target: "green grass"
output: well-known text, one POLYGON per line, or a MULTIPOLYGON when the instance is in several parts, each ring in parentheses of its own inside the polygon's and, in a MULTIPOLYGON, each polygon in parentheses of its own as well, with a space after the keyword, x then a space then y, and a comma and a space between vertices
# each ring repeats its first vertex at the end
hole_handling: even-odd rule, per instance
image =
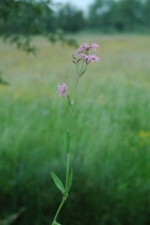
POLYGON ((36 38, 35 42, 39 47, 39 52, 36 57, 22 52, 7 44, 0 42, 0 69, 3 73, 3 78, 9 82, 10 86, 0 86, 0 208, 0 218, 2 219, 17 211, 25 205, 26 211, 16 225, 34 225, 49 224, 61 199, 61 195, 56 189, 50 176, 50 171, 55 172, 64 179, 65 165, 63 139, 63 133, 72 123, 71 138, 72 164, 74 169, 74 183, 69 197, 58 219, 64 224, 77 225, 83 224, 114 225, 146 225, 150 224, 149 214, 150 210, 150 103, 150 55, 149 36, 133 36, 127 35, 119 36, 89 35, 77 37, 79 43, 85 41, 96 42, 101 46, 96 55, 101 57, 101 62, 91 64, 85 75, 81 78, 78 89, 79 95, 77 112, 73 122, 70 118, 66 101, 58 96, 56 84, 66 82, 72 91, 74 85, 76 73, 74 65, 71 60, 71 56, 75 49, 59 44, 53 45, 48 43, 41 38, 36 38))

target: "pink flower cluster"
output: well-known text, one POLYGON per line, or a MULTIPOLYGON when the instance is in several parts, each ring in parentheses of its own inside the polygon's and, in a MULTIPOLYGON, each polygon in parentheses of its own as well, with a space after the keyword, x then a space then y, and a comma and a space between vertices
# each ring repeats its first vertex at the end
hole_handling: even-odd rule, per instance
POLYGON ((98 44, 94 43, 91 45, 89 45, 89 44, 85 42, 85 43, 82 44, 77 50, 74 54, 73 56, 75 60, 75 58, 79 60, 76 62, 80 61, 80 59, 84 60, 88 65, 91 62, 98 62, 99 60, 99 58, 95 55, 90 55, 88 54, 89 50, 95 51, 96 53, 96 51, 99 46, 98 44))
POLYGON ((94 43, 91 45, 89 45, 89 44, 85 42, 85 43, 82 44, 77 50, 75 54, 82 53, 86 53, 91 49, 93 50, 91 51, 96 51, 96 49, 100 46, 98 44, 94 43))
MULTIPOLYGON (((84 74, 89 63, 94 62, 98 62, 99 60, 99 59, 95 54, 91 55, 89 53, 90 49, 91 50, 95 52, 99 46, 98 44, 94 43, 93 43, 90 45, 86 42, 82 44, 73 55, 72 58, 73 62, 75 63, 77 67, 78 79, 84 74), (80 70, 78 70, 78 64, 81 60, 83 63, 81 66, 80 70)), ((68 92, 68 88, 66 84, 63 82, 61 86, 59 83, 58 87, 58 91, 60 96, 67 97, 69 98, 68 92)))
POLYGON ((63 82, 61 86, 59 83, 58 87, 58 91, 60 96, 66 97, 68 93, 68 89, 67 85, 63 82))
POLYGON ((93 61, 98 62, 99 60, 99 58, 95 55, 88 55, 84 54, 83 56, 82 54, 82 59, 84 60, 89 64, 91 62, 95 62, 93 61))

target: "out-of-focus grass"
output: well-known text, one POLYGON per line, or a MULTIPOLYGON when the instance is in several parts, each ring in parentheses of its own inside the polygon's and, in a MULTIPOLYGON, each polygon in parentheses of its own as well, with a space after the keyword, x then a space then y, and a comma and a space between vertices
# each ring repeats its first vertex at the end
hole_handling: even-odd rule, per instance
POLYGON ((60 44, 52 45, 39 38, 35 40, 40 50, 36 57, 29 55, 1 42, 0 47, 0 68, 10 85, 0 87, 0 187, 1 217, 17 210, 25 205, 27 209, 20 224, 24 225, 48 223, 53 216, 61 197, 55 188, 49 174, 50 170, 56 172, 63 177, 65 168, 64 151, 62 134, 68 126, 72 126, 71 138, 72 161, 74 169, 74 184, 67 203, 60 216, 60 220, 67 224, 78 225, 82 224, 121 225, 146 225, 150 223, 149 217, 150 203, 150 179, 149 175, 150 167, 150 100, 150 66, 149 62, 150 56, 149 36, 99 36, 77 36, 79 44, 85 41, 98 43, 100 47, 96 54, 101 57, 101 62, 91 64, 85 75, 81 78, 78 89, 79 95, 77 112, 73 122, 70 118, 66 101, 58 96, 57 89, 57 84, 63 82, 67 83, 71 91, 74 85, 76 74, 75 67, 71 60, 71 56, 75 49, 60 44))

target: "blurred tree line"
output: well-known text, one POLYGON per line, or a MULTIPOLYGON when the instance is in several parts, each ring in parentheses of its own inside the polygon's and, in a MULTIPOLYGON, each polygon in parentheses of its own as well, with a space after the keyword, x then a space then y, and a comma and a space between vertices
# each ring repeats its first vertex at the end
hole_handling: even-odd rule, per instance
MULTIPOLYGON (((94 0, 92 4, 89 7, 85 17, 84 11, 78 9, 71 4, 60 4, 56 5, 50 0, 0 0, 0 35, 6 39, 8 39, 13 42, 19 47, 30 52, 34 52, 35 48, 30 44, 30 38, 34 35, 42 35, 48 38, 52 42, 59 40, 66 41, 62 33, 74 33, 83 30, 98 31, 107 33, 114 32, 150 32, 150 0, 94 0)), ((74 44, 74 40, 67 40, 68 44, 74 44)))
POLYGON ((120 32, 149 32, 150 30, 150 0, 95 0, 93 4, 91 6, 89 11, 88 20, 88 26, 91 27, 95 28, 102 31, 103 32, 111 32, 115 31, 120 32))
POLYGON ((27 36, 38 34, 45 35, 49 33, 54 34, 57 30, 61 30, 65 32, 76 32, 85 29, 95 29, 99 31, 106 32, 116 31, 119 32, 148 31, 150 27, 150 0, 95 0, 89 7, 86 17, 82 11, 83 10, 79 10, 70 4, 62 4, 55 6, 51 0, 0 0, 0 34, 6 37, 17 34, 27 36))

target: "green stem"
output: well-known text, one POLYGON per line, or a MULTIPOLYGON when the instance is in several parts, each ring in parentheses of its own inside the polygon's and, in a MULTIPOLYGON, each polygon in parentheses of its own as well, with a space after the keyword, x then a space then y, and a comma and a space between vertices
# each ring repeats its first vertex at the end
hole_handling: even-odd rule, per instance
POLYGON ((67 154, 67 159, 66 172, 66 177, 65 190, 67 190, 68 182, 69 173, 70 161, 70 154, 67 154))
POLYGON ((77 63, 76 66, 77 74, 79 74, 78 67, 77 63))
POLYGON ((70 160, 70 154, 67 154, 66 167, 66 179, 65 188, 65 192, 61 202, 59 206, 59 208, 58 208, 53 220, 52 225, 55 225, 57 218, 63 205, 67 198, 68 194, 68 189, 67 191, 68 183, 69 174, 70 160))
POLYGON ((80 76, 78 74, 75 86, 74 97, 74 101, 75 99, 75 97, 77 89, 78 83, 80 76))
POLYGON ((73 99, 72 112, 72 116, 74 116, 74 112, 76 103, 76 95, 78 83, 80 77, 77 73, 77 78, 75 86, 73 99))
POLYGON ((60 211, 63 205, 66 200, 66 198, 64 196, 57 211, 53 220, 52 225, 55 224, 56 221, 60 211))
POLYGON ((79 76, 81 76, 83 68, 84 62, 84 61, 83 59, 80 71, 79 76))

